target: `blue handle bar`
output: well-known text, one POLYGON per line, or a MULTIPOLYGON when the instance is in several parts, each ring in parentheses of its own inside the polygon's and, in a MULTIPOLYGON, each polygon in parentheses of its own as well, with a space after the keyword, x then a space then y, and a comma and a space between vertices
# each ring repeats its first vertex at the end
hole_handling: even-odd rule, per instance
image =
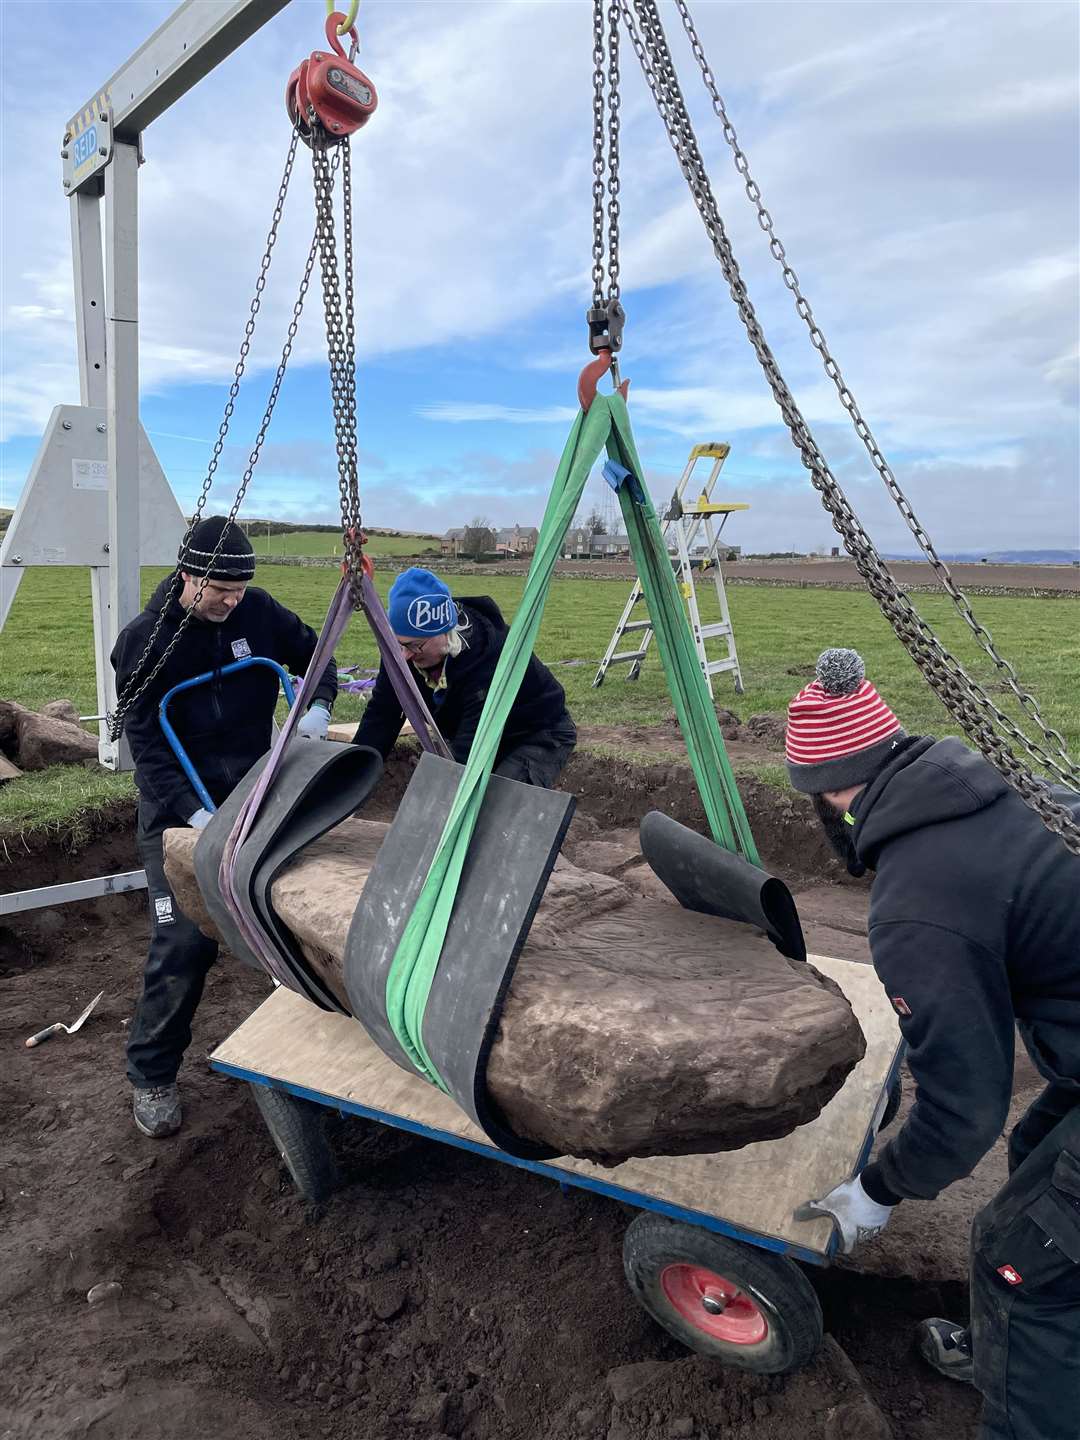
POLYGON ((167 716, 167 708, 170 702, 177 694, 215 679, 219 675, 223 677, 252 666, 265 666, 275 670, 280 679, 290 710, 295 702, 295 694, 289 675, 277 662, 263 657, 248 657, 226 665, 220 670, 205 673, 175 685, 162 698, 159 705, 159 720, 166 739, 205 809, 213 815, 217 808, 201 780, 191 760, 167 716))

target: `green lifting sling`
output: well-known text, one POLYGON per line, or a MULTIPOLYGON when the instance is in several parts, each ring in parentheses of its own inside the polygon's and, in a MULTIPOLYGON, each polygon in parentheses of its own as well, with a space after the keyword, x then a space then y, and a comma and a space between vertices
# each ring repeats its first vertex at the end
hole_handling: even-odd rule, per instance
POLYGON ((503 647, 460 784, 428 874, 394 956, 386 981, 386 1015, 396 1038, 420 1074, 443 1090, 447 1088, 425 1049, 422 1032, 425 1009, 457 895, 458 885, 504 728, 535 645, 554 568, 592 468, 605 447, 609 458, 604 474, 618 492, 627 531, 654 624, 663 664, 712 835, 718 844, 757 864, 758 854, 738 792, 654 508, 644 483, 624 399, 617 394, 596 396, 587 410, 576 417, 557 471, 522 598, 503 647))

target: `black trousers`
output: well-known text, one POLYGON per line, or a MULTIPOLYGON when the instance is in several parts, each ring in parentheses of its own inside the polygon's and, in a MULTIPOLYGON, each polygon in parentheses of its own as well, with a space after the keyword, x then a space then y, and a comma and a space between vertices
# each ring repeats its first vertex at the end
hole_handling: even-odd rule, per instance
POLYGON ((142 991, 129 1032, 127 1051, 127 1075, 135 1088, 146 1088, 174 1083, 184 1053, 191 1040, 191 1022, 202 995, 206 974, 218 954, 217 942, 206 938, 180 909, 164 874, 162 833, 159 828, 147 829, 141 807, 137 846, 147 876, 150 918, 150 945, 144 971, 142 991))
POLYGON ((1004 1187, 976 1217, 972 1232, 970 1271, 974 1380, 985 1401, 979 1440, 1076 1440, 1080 1433, 1080 1094, 1051 1084, 1030 1107, 1009 1139, 1010 1178, 1004 1187))
POLYGON ((495 765, 494 774, 543 788, 553 788, 575 747, 577 738, 576 729, 567 713, 563 723, 549 731, 539 733, 526 742, 514 747, 495 765))

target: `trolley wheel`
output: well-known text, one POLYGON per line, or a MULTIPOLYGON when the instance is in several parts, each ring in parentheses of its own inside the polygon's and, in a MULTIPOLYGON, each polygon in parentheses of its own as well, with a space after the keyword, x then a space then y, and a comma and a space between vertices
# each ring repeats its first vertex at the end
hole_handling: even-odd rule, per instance
POLYGON ((818 1352, 824 1331, 819 1301, 805 1276, 793 1261, 705 1230, 644 1212, 629 1225, 624 1244, 624 1268, 631 1290, 642 1307, 684 1346, 735 1367, 766 1374, 788 1373, 807 1363, 818 1352))
POLYGON ((324 1129, 322 1107, 283 1091, 252 1083, 250 1089, 279 1156, 284 1163, 295 1186, 304 1199, 315 1205, 324 1202, 338 1185, 337 1167, 324 1129))
POLYGON ((896 1118, 900 1108, 903 1092, 902 1079, 899 1072, 889 1087, 887 1101, 880 1121, 877 1127, 877 1134, 893 1123, 896 1118))

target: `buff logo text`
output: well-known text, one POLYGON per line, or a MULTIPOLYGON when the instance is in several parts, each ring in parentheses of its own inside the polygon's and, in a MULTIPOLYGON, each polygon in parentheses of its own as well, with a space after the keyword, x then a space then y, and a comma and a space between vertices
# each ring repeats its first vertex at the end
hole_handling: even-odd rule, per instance
POLYGON ((435 595, 418 597, 410 603, 407 614, 411 627, 417 631, 437 633, 450 628, 453 619, 452 602, 448 597, 435 595))

